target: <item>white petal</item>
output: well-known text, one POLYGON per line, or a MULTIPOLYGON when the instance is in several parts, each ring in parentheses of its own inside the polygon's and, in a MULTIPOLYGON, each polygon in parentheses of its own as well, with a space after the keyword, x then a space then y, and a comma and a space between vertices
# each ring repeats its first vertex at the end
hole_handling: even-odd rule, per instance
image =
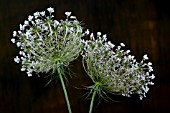
POLYGON ((17 36, 17 32, 15 31, 13 31, 13 37, 16 37, 17 36))
POLYGON ((71 19, 76 19, 76 17, 74 16, 70 16, 71 19))
POLYGON ((149 59, 146 53, 143 57, 144 61, 145 60, 149 59))
POLYGON ((71 14, 71 12, 65 12, 66 17, 67 16, 70 16, 71 14))
POLYGON ((124 43, 120 43, 120 44, 123 48, 125 45, 124 43))
POLYGON ((85 31, 85 34, 89 35, 88 34, 90 33, 88 29, 85 31))
POLYGON ((100 36, 101 34, 101 32, 97 32, 97 35, 100 36))
POLYGON ((11 40, 12 43, 15 43, 15 39, 13 37, 11 40))
POLYGON ((50 8, 52 7, 46 9, 51 13, 54 12, 54 8, 50 8))

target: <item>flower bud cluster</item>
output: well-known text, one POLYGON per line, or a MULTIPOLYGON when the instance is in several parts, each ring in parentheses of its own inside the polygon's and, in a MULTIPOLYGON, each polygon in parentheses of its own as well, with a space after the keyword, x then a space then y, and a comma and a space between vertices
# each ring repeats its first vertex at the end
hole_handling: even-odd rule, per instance
POLYGON ((97 39, 95 39, 93 34, 92 32, 90 36, 91 40, 84 40, 84 49, 82 53, 83 60, 83 64, 86 71, 86 72, 95 84, 96 84, 100 87, 98 92, 105 91, 107 92, 125 96, 129 97, 133 94, 139 94, 140 99, 141 99, 146 96, 147 91, 148 93, 149 87, 147 86, 155 84, 151 81, 156 77, 151 73, 153 72, 152 63, 148 61, 148 56, 144 55, 142 60, 141 62, 137 62, 134 56, 130 54, 130 50, 125 50, 122 48, 126 45, 124 43, 120 43, 120 45, 116 46, 109 41, 107 41, 106 35, 102 35, 99 31, 97 34, 97 39))
POLYGON ((81 41, 81 37, 85 35, 79 21, 77 20, 75 16, 71 16, 71 12, 67 12, 65 13, 67 17, 66 20, 55 20, 53 15, 54 9, 50 7, 45 11, 40 12, 36 12, 32 15, 28 16, 28 20, 25 20, 23 25, 21 24, 19 25, 20 29, 17 31, 13 31, 13 37, 15 37, 10 40, 17 45, 20 49, 19 55, 13 60, 17 63, 21 63, 22 67, 21 66, 21 71, 26 71, 28 75, 28 76, 32 76, 32 72, 40 73, 41 72, 45 72, 47 73, 51 71, 55 71, 56 67, 63 65, 64 66, 68 66, 70 62, 77 58, 83 47, 83 45, 81 41))

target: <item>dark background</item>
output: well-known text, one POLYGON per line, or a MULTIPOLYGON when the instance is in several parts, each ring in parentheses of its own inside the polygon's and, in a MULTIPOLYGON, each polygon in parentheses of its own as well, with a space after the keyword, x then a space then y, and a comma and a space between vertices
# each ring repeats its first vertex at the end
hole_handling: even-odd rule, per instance
MULTIPOLYGON (((45 88, 44 85, 47 81, 42 78, 38 78, 35 76, 28 78, 25 72, 21 72, 18 64, 14 63, 13 59, 18 53, 18 48, 9 41, 12 37, 12 31, 18 29, 19 24, 23 22, 28 16, 36 11, 42 11, 49 7, 54 7, 56 19, 65 19, 64 11, 72 11, 83 24, 84 28, 88 28, 93 32, 100 31, 107 34, 109 40, 116 44, 123 42, 125 43, 127 48, 131 49, 133 54, 135 55, 137 59, 141 59, 146 52, 153 63, 154 71, 156 78, 154 81, 155 85, 151 87, 146 97, 141 102, 138 98, 134 97, 127 99, 119 99, 122 100, 118 102, 108 101, 109 102, 103 101, 99 104, 95 103, 94 109, 94 113, 147 113, 170 113, 170 77, 169 73, 170 65, 170 42, 169 38, 170 34, 170 4, 165 0, 0 0, 0 113, 68 113, 67 109, 60 83, 61 82, 54 82, 45 88)), ((73 113, 87 113, 89 108, 90 101, 84 97, 83 98, 84 91, 81 84, 87 85, 91 83, 91 82, 84 72, 81 66, 81 57, 79 60, 73 63, 72 69, 75 73, 75 77, 69 78, 68 92, 73 113)))

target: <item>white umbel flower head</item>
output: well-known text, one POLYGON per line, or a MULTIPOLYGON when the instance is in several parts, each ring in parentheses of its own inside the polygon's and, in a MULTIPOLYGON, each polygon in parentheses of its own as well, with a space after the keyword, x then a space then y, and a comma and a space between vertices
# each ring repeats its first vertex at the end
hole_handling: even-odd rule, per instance
POLYGON ((63 67, 67 67, 71 61, 75 60, 79 55, 80 51, 82 50, 83 46, 81 39, 81 37, 82 37, 87 34, 83 32, 82 28, 79 21, 76 19, 71 19, 67 18, 72 14, 67 12, 66 11, 67 19, 65 20, 60 20, 60 21, 53 19, 54 16, 50 13, 54 13, 54 9, 50 7, 51 8, 47 8, 48 13, 44 11, 40 12, 36 12, 32 15, 34 16, 29 15, 27 20, 24 21, 24 25, 20 24, 20 30, 18 31, 14 31, 13 34, 14 38, 11 39, 12 43, 16 43, 17 47, 21 48, 20 55, 13 59, 17 63, 21 63, 22 66, 21 71, 27 71, 28 76, 32 76, 32 72, 39 73, 51 73, 55 72, 56 68, 61 66, 63 67), (48 17, 45 15, 49 13, 48 17))
MULTIPOLYGON (((141 99, 146 96, 146 92, 147 93, 149 89, 148 85, 153 85, 152 80, 156 77, 152 74, 151 74, 153 70, 151 66, 152 64, 151 62, 147 63, 146 59, 148 59, 147 55, 144 55, 145 63, 143 59, 142 60, 143 62, 138 63, 134 57, 134 56, 129 54, 130 50, 123 51, 123 47, 126 45, 124 43, 120 43, 120 46, 114 47, 116 46, 109 41, 107 41, 102 39, 101 33, 97 33, 97 37, 96 40, 88 40, 84 41, 84 50, 82 54, 83 58, 83 62, 84 68, 89 76, 95 84, 89 88, 94 88, 94 91, 98 91, 98 94, 102 94, 101 92, 103 91, 105 95, 107 92, 121 95, 129 97, 133 94, 139 94, 140 98, 141 99)), ((103 97, 102 95, 99 96, 103 97)))

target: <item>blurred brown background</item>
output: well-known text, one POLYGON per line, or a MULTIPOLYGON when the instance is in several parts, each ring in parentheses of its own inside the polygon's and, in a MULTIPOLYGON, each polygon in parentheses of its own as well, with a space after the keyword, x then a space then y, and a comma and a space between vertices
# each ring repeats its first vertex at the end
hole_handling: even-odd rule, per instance
MULTIPOLYGON (((95 103, 94 109, 94 113, 161 113, 170 113, 170 77, 169 73, 170 65, 170 42, 169 38, 170 34, 170 12, 169 3, 165 0, 0 0, 0 113, 68 113, 60 83, 61 82, 54 82, 45 88, 44 85, 47 81, 42 78, 37 78, 36 76, 28 78, 25 72, 20 72, 20 68, 18 64, 14 63, 13 59, 18 53, 18 48, 9 41, 12 37, 12 31, 18 29, 19 24, 23 22, 28 16, 36 11, 42 11, 49 7, 54 7, 56 19, 65 19, 64 11, 71 11, 78 19, 84 23, 83 26, 90 29, 93 32, 101 31, 102 33, 106 33, 111 41, 116 44, 123 42, 125 43, 127 48, 131 49, 133 54, 135 55, 137 59, 141 59, 143 54, 147 53, 154 66, 154 72, 156 77, 154 86, 150 87, 147 97, 140 101, 138 98, 134 97, 117 102, 109 101, 103 101, 99 104, 95 103)), ((89 107, 90 101, 84 97, 83 98, 84 91, 81 84, 87 85, 91 83, 89 79, 84 72, 81 66, 81 59, 74 63, 72 68, 76 75, 71 79, 69 79, 68 92, 73 113, 87 113, 89 107)))

